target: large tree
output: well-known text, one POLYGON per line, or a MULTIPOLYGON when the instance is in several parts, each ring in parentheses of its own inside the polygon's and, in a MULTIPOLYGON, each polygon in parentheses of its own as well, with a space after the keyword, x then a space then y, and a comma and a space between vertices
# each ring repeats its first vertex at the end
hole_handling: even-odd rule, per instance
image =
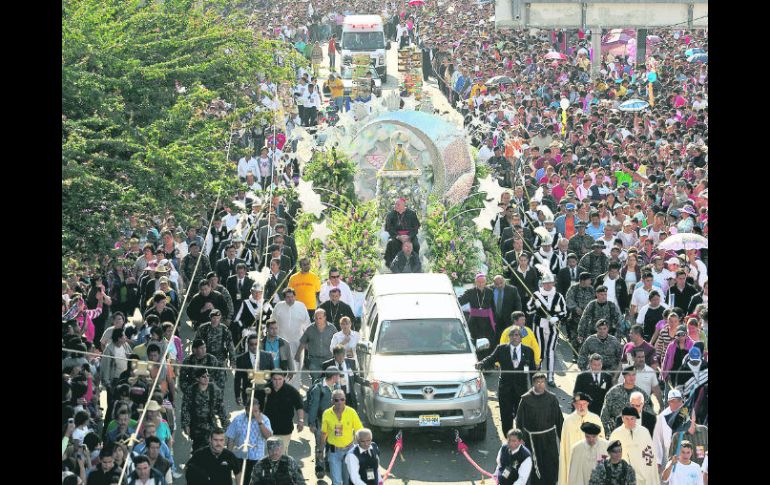
POLYGON ((232 188, 235 178, 231 161, 247 148, 232 146, 229 161, 227 153, 233 125, 236 133, 265 122, 270 113, 256 113, 253 89, 258 75, 268 74, 276 81, 293 79, 294 66, 305 62, 287 44, 261 38, 255 29, 256 22, 231 0, 208 2, 185 0, 63 0, 62 9, 62 253, 64 258, 82 261, 107 253, 118 237, 127 215, 132 214, 148 218, 169 211, 184 223, 195 214, 209 214, 220 188, 232 188))

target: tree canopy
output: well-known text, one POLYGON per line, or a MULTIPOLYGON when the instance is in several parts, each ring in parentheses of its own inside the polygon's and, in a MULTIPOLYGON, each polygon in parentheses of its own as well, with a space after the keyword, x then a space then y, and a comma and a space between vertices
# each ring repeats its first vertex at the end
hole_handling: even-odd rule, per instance
POLYGON ((237 180, 232 162, 244 149, 233 144, 228 161, 227 151, 233 126, 235 132, 265 123, 270 114, 255 111, 257 76, 268 75, 276 82, 293 78, 294 66, 306 62, 285 43, 260 38, 255 29, 256 22, 229 0, 209 1, 167 0, 163 2, 128 0, 64 0, 62 4, 62 260, 82 262, 90 257, 108 253, 119 236, 129 214, 148 220, 169 210, 183 226, 195 216, 209 214, 220 188, 233 189, 237 180))

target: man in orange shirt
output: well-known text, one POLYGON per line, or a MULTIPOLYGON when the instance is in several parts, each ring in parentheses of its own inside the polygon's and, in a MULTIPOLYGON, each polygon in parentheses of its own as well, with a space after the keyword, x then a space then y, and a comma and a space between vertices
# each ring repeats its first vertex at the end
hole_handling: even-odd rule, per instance
POLYGON ((321 282, 319 276, 310 271, 310 260, 306 257, 300 260, 300 272, 293 275, 289 280, 288 287, 294 289, 297 300, 301 302, 306 306, 311 319, 312 319, 316 309, 321 286, 321 282))

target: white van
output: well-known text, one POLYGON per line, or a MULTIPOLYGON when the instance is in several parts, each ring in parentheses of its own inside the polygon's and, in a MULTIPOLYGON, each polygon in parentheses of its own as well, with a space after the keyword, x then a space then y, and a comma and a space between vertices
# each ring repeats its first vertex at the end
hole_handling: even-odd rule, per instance
POLYGON ((381 78, 385 81, 387 70, 387 51, 390 47, 390 42, 385 40, 382 18, 378 15, 349 15, 344 18, 342 29, 342 37, 340 43, 340 48, 342 60, 342 64, 351 64, 354 54, 369 54, 372 64, 376 69, 381 78))
POLYGON ((450 280, 445 274, 380 274, 374 276, 365 296, 357 355, 361 371, 358 387, 359 412, 365 416, 370 427, 380 433, 402 428, 439 427, 461 430, 468 440, 484 440, 488 415, 487 388, 483 374, 475 369, 477 345, 481 350, 490 346, 487 338, 472 342, 467 325, 450 280))

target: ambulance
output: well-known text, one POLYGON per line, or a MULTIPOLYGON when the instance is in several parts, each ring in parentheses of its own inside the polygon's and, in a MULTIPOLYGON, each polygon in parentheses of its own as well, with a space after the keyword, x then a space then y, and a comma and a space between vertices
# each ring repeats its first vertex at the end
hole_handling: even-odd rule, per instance
POLYGON ((385 37, 382 18, 378 15, 349 15, 344 18, 342 29, 342 35, 340 47, 343 64, 351 65, 355 54, 370 54, 371 64, 375 68, 382 79, 386 79, 387 67, 387 51, 390 47, 390 41, 386 42, 385 37))

